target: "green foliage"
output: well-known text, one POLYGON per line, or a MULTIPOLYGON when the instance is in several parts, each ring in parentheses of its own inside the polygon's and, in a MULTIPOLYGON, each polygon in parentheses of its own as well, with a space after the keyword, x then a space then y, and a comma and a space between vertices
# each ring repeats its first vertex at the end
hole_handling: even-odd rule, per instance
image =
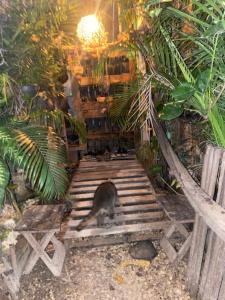
POLYGON ((210 71, 211 73, 210 69, 207 69, 203 71, 197 76, 196 81, 195 87, 197 91, 199 91, 201 93, 205 93, 209 85, 210 81, 210 71))
POLYGON ((182 83, 173 90, 171 94, 175 99, 177 101, 182 102, 190 98, 194 95, 195 90, 192 84, 188 83, 189 82, 185 82, 183 83, 182 83))
POLYGON ((86 127, 84 123, 71 116, 69 113, 65 113, 58 109, 56 109, 51 111, 47 110, 38 110, 33 112, 28 116, 29 120, 30 123, 45 126, 49 126, 53 127, 53 128, 58 135, 63 135, 62 129, 63 131, 65 124, 65 122, 68 122, 73 130, 79 137, 81 143, 85 143, 86 142, 87 134, 86 127))
POLYGON ((2 206, 5 194, 5 190, 8 184, 9 180, 9 171, 8 167, 3 159, 0 158, 0 207, 2 206))
POLYGON ((26 127, 16 128, 11 125, 6 126, 0 126, 0 196, 0 204, 2 205, 4 199, 5 189, 9 181, 9 170, 6 164, 6 160, 12 162, 14 166, 23 170, 24 170, 25 175, 30 184, 32 189, 36 191, 40 195, 42 199, 48 202, 61 198, 65 194, 68 184, 68 177, 64 167, 66 160, 66 153, 65 146, 61 139, 57 136, 51 128, 24 126, 26 127))
POLYGON ((156 164, 156 165, 151 166, 149 170, 150 174, 153 176, 155 176, 161 173, 162 171, 162 167, 160 165, 156 164))
MULTIPOLYGON (((137 1, 132 3, 126 1, 127 6, 129 4, 131 9, 137 6, 142 7, 133 14, 142 13, 148 26, 141 32, 131 32, 131 42, 134 48, 141 53, 145 61, 147 69, 147 73, 151 76, 151 83, 155 83, 155 87, 161 94, 164 93, 164 98, 165 106, 161 112, 161 117, 165 120, 169 120, 180 116, 184 110, 190 110, 199 113, 204 119, 209 121, 214 141, 219 145, 225 147, 225 122, 223 110, 225 83, 224 85, 225 73, 225 54, 224 50, 225 34, 225 25, 224 20, 225 12, 225 8, 220 0, 213 1, 209 0, 200 1, 194 0, 192 2, 193 11, 189 13, 184 3, 180 3, 181 8, 175 9, 173 1, 151 1, 147 0, 140 3, 137 1), (170 100, 172 95, 173 101, 170 100)), ((146 81, 141 89, 141 93, 147 93, 146 81)), ((137 118, 144 114, 142 107, 140 114, 138 111, 138 104, 136 114, 137 118)), ((136 104, 140 102, 140 97, 136 96, 136 104)), ((146 105, 146 109, 145 114, 150 107, 146 105)))
POLYGON ((182 114, 184 110, 182 106, 176 103, 166 103, 163 108, 160 112, 160 119, 168 121, 174 119, 178 117, 182 114))
POLYGON ((149 142, 145 142, 139 146, 141 147, 138 148, 137 155, 138 159, 143 162, 149 161, 151 164, 154 159, 154 158, 157 154, 159 150, 159 146, 157 140, 155 136, 153 136, 149 142))
POLYGON ((1 39, 1 46, 4 50, 3 54, 5 63, 1 66, 1 70, 5 73, 21 84, 38 84, 41 90, 47 90, 51 93, 52 97, 58 97, 62 92, 62 87, 61 80, 62 76, 66 71, 64 47, 70 43, 74 39, 76 24, 78 19, 77 14, 77 4, 69 0, 53 0, 45 1, 41 0, 33 1, 27 1, 13 0, 8 3, 6 10, 0 17, 1 39))
POLYGON ((137 93, 139 85, 139 81, 138 80, 135 82, 132 81, 125 84, 119 85, 117 85, 117 91, 113 96, 113 101, 109 111, 109 117, 118 124, 121 128, 121 129, 126 130, 129 126, 128 114, 129 112, 133 96, 137 93))
MULTIPOLYGON (((193 34, 185 35, 185 42, 192 42, 193 51, 191 64, 188 66, 183 58, 178 54, 178 50, 175 44, 169 36, 165 29, 163 29, 164 35, 170 47, 171 54, 174 56, 183 76, 186 81, 182 84, 191 83, 189 90, 190 94, 190 98, 186 97, 184 92, 184 99, 186 98, 186 107, 193 108, 206 118, 209 120, 216 143, 221 146, 225 147, 225 120, 219 109, 220 103, 224 98, 223 93, 225 87, 224 82, 225 75, 224 70, 225 65, 224 44, 225 40, 224 19, 225 10, 220 1, 214 1, 214 4, 208 0, 203 1, 200 5, 199 1, 193 0, 194 10, 191 18, 193 29, 193 34), (198 68, 198 75, 195 74, 198 68)), ((173 8, 170 8, 174 15, 190 21, 190 14, 179 11, 173 8)), ((182 97, 181 93, 176 93, 177 89, 179 92, 179 87, 171 93, 175 98, 182 97)))

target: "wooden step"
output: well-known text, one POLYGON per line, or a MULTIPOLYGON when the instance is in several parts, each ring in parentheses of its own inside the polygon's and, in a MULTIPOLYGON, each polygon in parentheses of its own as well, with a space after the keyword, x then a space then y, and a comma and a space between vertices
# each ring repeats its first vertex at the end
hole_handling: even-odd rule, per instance
POLYGON ((164 221, 154 221, 149 223, 135 224, 126 225, 114 226, 110 228, 98 228, 84 229, 80 231, 72 230, 67 230, 67 231, 64 236, 64 239, 85 238, 83 237, 97 236, 101 235, 102 236, 107 235, 118 234, 127 233, 138 232, 149 231, 158 230, 162 230, 168 227, 171 223, 171 221, 167 221, 163 220, 164 221))
MULTIPOLYGON (((155 202, 151 202, 153 203, 140 204, 130 205, 125 206, 121 206, 115 207, 115 212, 118 213, 123 213, 125 214, 131 212, 131 213, 145 211, 149 210, 153 211, 158 210, 162 210, 160 206, 155 202)), ((80 214, 83 215, 89 212, 92 207, 92 201, 80 201, 82 202, 77 202, 76 205, 75 209, 72 211, 71 216, 72 217, 79 216, 80 214)))
MULTIPOLYGON (((129 221, 129 222, 132 221, 136 222, 137 221, 144 221, 148 220, 159 219, 163 217, 163 211, 154 211, 150 212, 145 212, 129 214, 125 215, 121 214, 119 215, 115 215, 115 218, 113 219, 106 218, 105 220, 105 224, 114 224, 121 223, 129 221)), ((68 223, 68 225, 71 229, 71 227, 75 227, 80 223, 83 218, 84 217, 80 217, 80 219, 71 219, 68 223)), ((96 220, 97 219, 93 219, 92 221, 91 219, 88 227, 90 227, 92 225, 97 225, 96 220)))
MULTIPOLYGON (((119 197, 119 203, 122 205, 134 205, 146 203, 151 203, 155 202, 155 196, 151 195, 136 195, 134 196, 125 196, 119 197)), ((88 200, 84 198, 82 199, 77 199, 77 194, 76 196, 72 196, 71 194, 70 198, 74 201, 74 205, 76 208, 81 207, 92 207, 93 201, 92 202, 93 197, 88 198, 88 200)), ((158 206, 160 205, 158 204, 157 204, 158 206)))
MULTIPOLYGON (((152 193, 152 188, 151 190, 150 187, 149 182, 145 182, 122 183, 115 183, 117 190, 134 190, 139 188, 143 188, 150 189, 152 193)), ((75 194, 80 193, 95 192, 95 191, 99 185, 100 184, 96 184, 96 185, 81 187, 74 185, 76 186, 71 186, 69 190, 70 193, 75 194)))
POLYGON ((95 180, 100 180, 98 179, 106 180, 110 179, 110 180, 118 178, 134 178, 141 177, 145 175, 146 175, 145 171, 140 169, 141 170, 131 170, 133 171, 127 170, 122 170, 116 171, 111 170, 103 172, 95 172, 79 173, 77 172, 74 174, 73 181, 95 180))
MULTIPOLYGON (((118 190, 118 196, 136 195, 145 195, 152 194, 152 190, 149 188, 144 188, 144 189, 126 190, 118 190)), ((94 192, 85 191, 82 193, 77 193, 73 191, 70 191, 70 195, 73 197, 74 195, 74 199, 90 199, 94 197, 94 192)))
MULTIPOLYGON (((148 183, 150 186, 151 184, 147 176, 140 176, 142 177, 126 178, 115 178, 111 180, 114 184, 118 184, 127 183, 129 184, 134 183, 148 183)), ((82 187, 96 185, 96 186, 100 184, 106 180, 86 180, 85 179, 82 181, 74 181, 72 180, 70 188, 71 187, 82 187)))

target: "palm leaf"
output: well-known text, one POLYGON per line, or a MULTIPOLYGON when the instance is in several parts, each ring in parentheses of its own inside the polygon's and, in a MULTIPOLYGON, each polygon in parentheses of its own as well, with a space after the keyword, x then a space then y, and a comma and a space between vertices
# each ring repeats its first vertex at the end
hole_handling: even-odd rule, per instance
POLYGON ((67 113, 65 113, 60 110, 56 109, 52 111, 45 110, 41 110, 33 112, 29 115, 30 121, 31 123, 35 122, 35 124, 45 126, 49 126, 53 127, 57 134, 61 135, 63 130, 63 126, 65 126, 65 121, 69 121, 68 122, 75 133, 79 136, 81 144, 86 142, 87 134, 86 128, 84 123, 76 118, 67 113))
POLYGON ((64 144, 62 144, 62 140, 58 138, 51 128, 39 128, 35 127, 25 128, 18 130, 12 130, 2 127, 0 129, 0 148, 3 155, 9 159, 18 167, 24 170, 25 174, 33 189, 41 195, 41 197, 47 201, 51 201, 55 199, 58 199, 64 195, 68 185, 68 179, 67 174, 63 166, 66 162, 66 152, 64 144))
POLYGON ((0 208, 2 205, 4 200, 5 194, 5 190, 8 184, 10 175, 9 174, 9 169, 7 165, 3 159, 1 157, 0 160, 0 208))

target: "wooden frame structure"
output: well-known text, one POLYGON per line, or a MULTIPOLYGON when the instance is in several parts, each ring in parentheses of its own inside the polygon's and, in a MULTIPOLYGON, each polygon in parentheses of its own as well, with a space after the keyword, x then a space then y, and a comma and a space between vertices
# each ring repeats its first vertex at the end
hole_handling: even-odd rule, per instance
POLYGON ((192 239, 192 232, 188 231, 185 225, 189 225, 194 223, 195 213, 185 197, 181 195, 175 195, 167 194, 165 195, 161 195, 157 197, 157 201, 160 203, 169 219, 171 220, 171 224, 169 226, 166 230, 163 237, 160 242, 161 246, 167 255, 171 263, 177 262, 183 258, 187 253, 190 248, 192 239), (175 248, 171 241, 171 239, 176 231, 182 236, 184 240, 179 250, 175 248))
POLYGON ((71 199, 74 199, 74 209, 72 212, 64 238, 71 247, 90 246, 110 243, 111 244, 144 239, 156 236, 156 232, 163 231, 171 222, 165 217, 162 209, 156 201, 154 190, 141 164, 137 162, 134 157, 129 156, 123 158, 107 161, 98 162, 93 160, 82 160, 78 169, 75 173, 69 190, 71 199), (107 219, 106 227, 102 228, 97 228, 95 220, 91 222, 89 226, 80 232, 76 231, 76 227, 80 222, 84 216, 88 214, 92 206, 92 200, 95 190, 100 183, 109 179, 114 182, 118 190, 120 204, 116 208, 115 218, 113 220, 107 219))
POLYGON ((20 279, 23 274, 29 274, 33 269, 39 259, 41 259, 52 273, 55 276, 60 276, 64 261, 66 252, 63 243, 58 238, 56 234, 60 231, 61 220, 62 216, 62 205, 41 205, 32 207, 26 210, 22 218, 15 228, 20 234, 18 244, 10 249, 10 254, 8 258, 3 258, 4 269, 0 271, 0 275, 2 275, 4 281, 13 299, 18 299, 18 294, 20 287, 20 279), (46 248, 50 243, 52 246, 53 257, 51 258, 48 254, 46 248))

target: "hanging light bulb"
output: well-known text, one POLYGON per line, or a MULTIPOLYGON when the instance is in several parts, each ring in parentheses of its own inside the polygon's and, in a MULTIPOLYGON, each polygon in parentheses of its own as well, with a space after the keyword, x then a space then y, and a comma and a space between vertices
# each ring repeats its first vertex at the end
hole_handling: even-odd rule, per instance
POLYGON ((78 37, 81 41, 82 42, 87 45, 99 44, 106 41, 106 37, 102 23, 99 21, 95 15, 87 15, 89 16, 82 17, 77 27, 77 35, 78 37))

